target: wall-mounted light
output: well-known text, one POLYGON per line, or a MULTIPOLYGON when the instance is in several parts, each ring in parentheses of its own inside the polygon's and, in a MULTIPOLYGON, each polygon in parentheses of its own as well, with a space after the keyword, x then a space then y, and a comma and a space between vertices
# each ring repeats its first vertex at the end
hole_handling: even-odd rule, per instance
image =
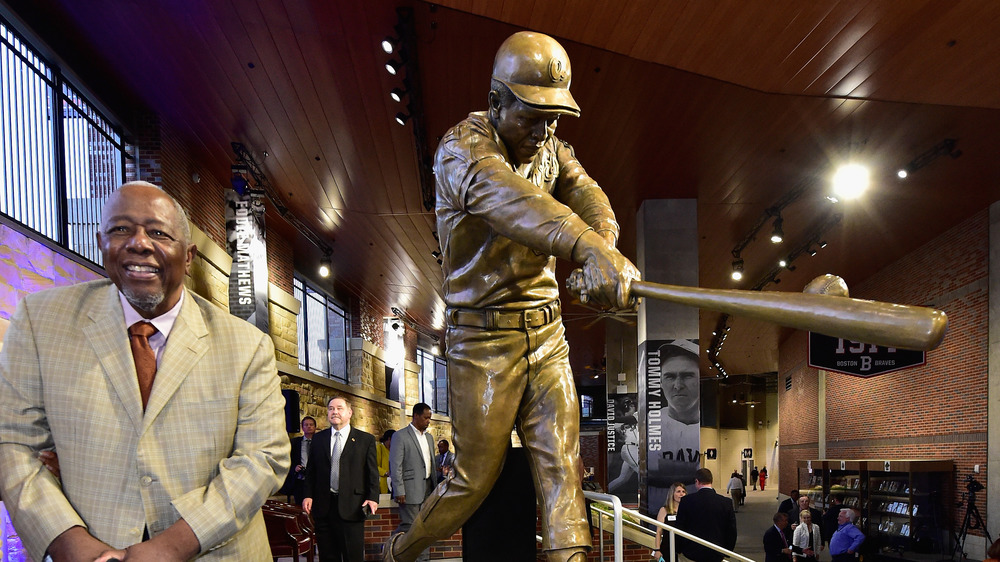
POLYGON ((406 91, 400 88, 393 88, 390 93, 390 97, 397 103, 401 103, 403 98, 406 94, 406 91))
POLYGON ((391 36, 386 36, 380 43, 382 50, 387 54, 392 54, 399 43, 399 40, 391 36))
POLYGON ((406 122, 410 119, 410 115, 406 114, 402 112, 398 112, 395 117, 395 121, 401 126, 405 126, 406 122))
POLYGON ((731 276, 733 280, 738 281, 742 279, 743 274, 744 260, 740 258, 736 258, 732 263, 732 268, 733 270, 731 276))
POLYGON ((391 75, 396 76, 402 67, 401 63, 400 63, 394 59, 392 59, 385 63, 385 68, 387 72, 391 75))

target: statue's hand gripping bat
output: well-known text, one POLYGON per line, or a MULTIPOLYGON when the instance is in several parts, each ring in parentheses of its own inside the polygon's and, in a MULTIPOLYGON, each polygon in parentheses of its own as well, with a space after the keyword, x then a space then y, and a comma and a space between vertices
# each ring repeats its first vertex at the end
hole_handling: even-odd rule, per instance
MULTIPOLYGON (((769 322, 788 327, 813 331, 834 337, 883 346, 919 350, 933 350, 941 341, 948 325, 945 312, 930 308, 848 298, 846 285, 840 277, 825 275, 812 280, 803 293, 715 289, 671 285, 642 281, 632 281, 630 288, 631 297, 646 297, 769 322)), ((585 301, 585 294, 581 294, 579 280, 574 273, 566 283, 570 291, 585 301)))

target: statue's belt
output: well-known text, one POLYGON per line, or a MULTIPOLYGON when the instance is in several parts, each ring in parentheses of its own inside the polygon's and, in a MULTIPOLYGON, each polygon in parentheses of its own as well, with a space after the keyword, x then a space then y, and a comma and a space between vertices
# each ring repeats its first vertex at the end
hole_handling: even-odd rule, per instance
POLYGON ((482 309, 448 308, 447 317, 450 325, 455 326, 473 327, 487 330, 510 329, 525 329, 541 327, 558 319, 560 315, 560 303, 558 299, 543 306, 526 310, 482 309))

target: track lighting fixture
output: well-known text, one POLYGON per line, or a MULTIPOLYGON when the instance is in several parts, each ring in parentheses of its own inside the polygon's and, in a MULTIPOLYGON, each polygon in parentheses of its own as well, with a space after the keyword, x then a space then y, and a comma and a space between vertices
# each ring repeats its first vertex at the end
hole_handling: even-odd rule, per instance
POLYGON ((783 242, 783 232, 782 227, 783 223, 783 219, 779 214, 775 219, 773 225, 773 229, 772 234, 770 238, 771 242, 777 244, 783 242))
POLYGON ((846 200, 853 199, 860 197, 869 186, 870 182, 870 174, 868 168, 859 164, 848 164, 840 167, 834 175, 832 183, 834 196, 839 199, 841 198, 846 200))
POLYGON ((318 269, 318 273, 322 278, 326 278, 330 275, 332 268, 332 263, 329 255, 325 255, 320 261, 318 269))
POLYGON ((398 112, 395 117, 395 121, 401 126, 405 126, 406 122, 410 119, 410 115, 406 114, 402 112, 398 112))
POLYGON ((731 276, 733 280, 738 281, 742 279, 743 273, 744 261, 740 258, 736 258, 732 263, 732 268, 733 270, 731 276))
POLYGON ((396 76, 403 65, 394 59, 390 59, 385 65, 385 70, 391 75, 396 76))
POLYGON ((397 103, 401 103, 403 98, 406 94, 406 91, 400 88, 393 88, 390 93, 390 97, 397 103))
POLYGON ((392 54, 399 43, 399 40, 391 36, 386 36, 380 43, 382 50, 387 54, 392 54))
POLYGON ((788 263, 786 259, 782 258, 783 259, 779 259, 778 263, 779 267, 783 267, 781 268, 787 267, 788 263))

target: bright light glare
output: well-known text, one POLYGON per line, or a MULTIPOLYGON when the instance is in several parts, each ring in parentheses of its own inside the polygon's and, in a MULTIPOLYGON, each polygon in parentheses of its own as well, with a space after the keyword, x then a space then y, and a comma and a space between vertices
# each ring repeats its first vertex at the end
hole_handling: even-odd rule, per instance
POLYGON ((733 280, 737 281, 741 280, 743 275, 741 271, 735 270, 734 269, 731 276, 733 280))
POLYGON ((897 175, 900 179, 904 179, 908 176, 908 172, 904 169, 900 169, 899 171, 898 169, 897 175))
POLYGON ((854 199, 860 196, 868 188, 870 181, 869 170, 865 167, 858 164, 847 164, 838 169, 833 178, 833 193, 844 199, 854 199))
POLYGON ((324 278, 328 277, 330 273, 330 269, 328 265, 324 263, 320 265, 318 272, 320 276, 324 278))

